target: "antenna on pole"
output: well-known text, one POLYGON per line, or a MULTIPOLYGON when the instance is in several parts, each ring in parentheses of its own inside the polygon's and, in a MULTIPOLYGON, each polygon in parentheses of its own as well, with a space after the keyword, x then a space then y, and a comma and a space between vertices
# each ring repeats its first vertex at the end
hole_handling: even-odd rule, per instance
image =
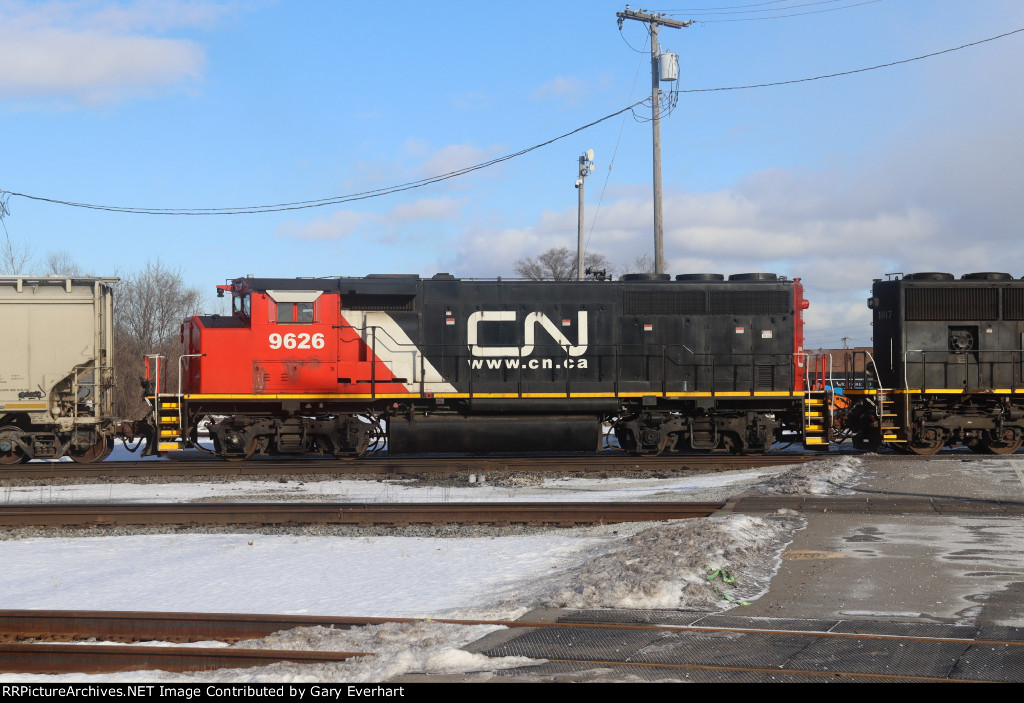
POLYGON ((589 149, 579 157, 579 171, 575 186, 578 190, 578 237, 577 260, 577 280, 584 281, 584 187, 586 178, 594 169, 594 149, 589 149))

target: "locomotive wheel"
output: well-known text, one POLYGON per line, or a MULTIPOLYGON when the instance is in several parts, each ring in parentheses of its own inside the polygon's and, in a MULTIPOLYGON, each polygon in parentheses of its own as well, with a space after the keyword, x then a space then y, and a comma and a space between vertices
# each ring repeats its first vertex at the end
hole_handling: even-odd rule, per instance
MULTIPOLYGON (((9 441, 10 447, 5 451, 0 448, 0 465, 10 465, 14 464, 25 463, 30 460, 20 446, 10 440, 5 441, 0 438, 0 441, 5 447, 9 441)), ((19 433, 23 430, 15 426, 5 426, 0 428, 0 437, 8 432, 19 433)))
POLYGON ((945 444, 940 440, 938 440, 930 443, 919 442, 908 442, 905 446, 909 453, 917 455, 926 456, 937 454, 945 444))
POLYGON ((1019 440, 1011 443, 989 443, 983 444, 982 449, 987 453, 1001 455, 1013 454, 1019 450, 1024 442, 1023 440, 1019 440))
POLYGON ((914 437, 905 446, 909 453, 924 456, 933 455, 939 452, 945 445, 946 435, 941 429, 932 427, 925 427, 918 432, 914 432, 914 437))
POLYGON ((981 451, 985 453, 1001 455, 1012 454, 1019 450, 1024 442, 1024 438, 1016 438, 1016 433, 1012 430, 1005 430, 1001 439, 997 440, 987 437, 983 438, 980 443, 981 451))
POLYGON ((257 453, 260 445, 258 438, 253 438, 250 443, 245 452, 241 454, 220 454, 221 458, 230 462, 238 462, 248 460, 257 453))
POLYGON ((114 441, 113 437, 104 437, 94 432, 93 437, 94 441, 90 446, 83 450, 78 450, 72 449, 68 451, 68 455, 74 462, 81 463, 95 463, 103 460, 111 453, 114 446, 114 441))

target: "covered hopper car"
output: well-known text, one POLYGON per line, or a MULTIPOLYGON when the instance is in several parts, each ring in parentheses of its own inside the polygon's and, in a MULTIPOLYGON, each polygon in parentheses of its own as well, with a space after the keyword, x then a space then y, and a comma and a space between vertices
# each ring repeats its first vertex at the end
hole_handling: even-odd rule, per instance
POLYGON ((0 451, 0 464, 15 464, 37 458, 55 459, 67 456, 76 461, 89 462, 105 458, 112 449, 117 426, 111 412, 113 326, 112 328, 113 278, 87 278, 0 276, 0 451))

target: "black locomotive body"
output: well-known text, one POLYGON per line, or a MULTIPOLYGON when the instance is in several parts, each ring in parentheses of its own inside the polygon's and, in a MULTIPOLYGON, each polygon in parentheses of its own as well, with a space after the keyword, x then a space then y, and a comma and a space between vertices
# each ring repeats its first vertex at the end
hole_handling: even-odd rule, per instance
MULTIPOLYGON (((961 443, 980 452, 1011 453, 1021 447, 1024 431, 1024 282, 1004 273, 969 273, 958 279, 947 273, 917 273, 874 282, 868 305, 873 311, 873 348, 874 388, 863 389, 862 394, 875 407, 874 440, 884 440, 896 448, 920 454, 935 453, 944 446, 961 443)), ((871 434, 865 423, 860 429, 862 437, 871 434)))
POLYGON ((187 422, 183 436, 194 435, 203 416, 219 417, 211 429, 221 455, 239 459, 256 452, 361 454, 371 437, 386 435, 391 452, 593 450, 602 444, 602 425, 612 427, 621 447, 643 453, 689 449, 762 452, 785 430, 802 431, 805 376, 802 312, 806 305, 800 283, 768 274, 692 274, 675 277, 633 274, 618 281, 563 282, 459 279, 440 273, 430 279, 395 275, 322 279, 237 279, 221 289, 235 297, 233 319, 197 317, 185 322, 181 415, 187 422))

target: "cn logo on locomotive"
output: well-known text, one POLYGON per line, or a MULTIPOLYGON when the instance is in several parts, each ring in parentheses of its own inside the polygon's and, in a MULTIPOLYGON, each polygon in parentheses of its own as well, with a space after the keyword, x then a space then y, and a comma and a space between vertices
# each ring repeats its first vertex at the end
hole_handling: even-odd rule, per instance
POLYGON ((478 325, 485 324, 517 321, 517 311, 492 311, 487 310, 475 312, 469 316, 467 324, 467 343, 473 356, 482 357, 526 357, 533 353, 536 337, 536 326, 540 325, 554 341, 565 349, 570 357, 577 357, 586 353, 588 346, 588 311, 578 311, 577 328, 578 332, 576 344, 572 343, 548 316, 540 312, 529 313, 524 320, 523 338, 525 346, 481 346, 477 343, 479 338, 478 325))

